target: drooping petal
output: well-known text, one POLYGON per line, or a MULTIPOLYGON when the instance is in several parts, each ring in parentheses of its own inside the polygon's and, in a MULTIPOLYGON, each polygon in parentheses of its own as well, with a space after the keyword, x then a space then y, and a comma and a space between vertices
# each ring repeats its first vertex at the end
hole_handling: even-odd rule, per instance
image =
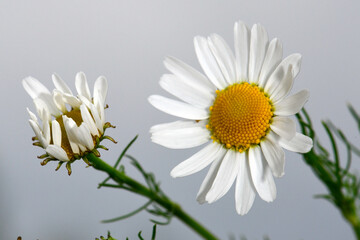
POLYGON ((260 145, 264 156, 272 172, 275 177, 281 177, 284 175, 285 159, 285 154, 283 150, 277 143, 272 140, 271 135, 274 134, 270 132, 266 138, 265 140, 261 141, 260 145))
POLYGON ((239 163, 239 167, 237 177, 235 191, 235 195, 236 209, 238 214, 243 215, 247 213, 249 213, 248 212, 252 206, 255 198, 255 188, 252 181, 250 171, 248 159, 246 155, 246 154, 237 153, 236 155, 236 159, 239 163))
POLYGON ((170 174, 173 178, 187 176, 197 172, 203 169, 213 162, 216 157, 218 153, 222 147, 220 144, 212 143, 210 143, 205 147, 201 150, 186 160, 177 165, 175 168, 173 168, 170 174))
POLYGON ((79 95, 81 95, 85 97, 90 101, 91 101, 91 95, 87 81, 85 74, 82 72, 78 72, 76 76, 75 83, 76 89, 79 95))
POLYGON ((66 83, 62 80, 60 76, 59 76, 55 73, 53 74, 52 75, 52 79, 54 86, 55 84, 56 89, 57 89, 62 92, 70 95, 74 95, 73 94, 72 92, 66 83))
POLYGON ((206 202, 205 198, 207 194, 212 186, 215 179, 218 171, 222 162, 223 158, 227 151, 223 148, 220 148, 220 150, 215 158, 215 159, 211 165, 209 170, 206 176, 201 185, 198 193, 196 198, 199 203, 202 204, 206 202))
POLYGON ((226 194, 234 182, 236 178, 238 173, 239 163, 236 158, 236 152, 232 150, 228 150, 221 164, 211 188, 205 198, 208 203, 212 203, 216 201, 226 194))
POLYGON ((273 112, 277 115, 284 116, 289 116, 298 113, 307 101, 309 97, 309 91, 307 90, 303 90, 299 92, 284 99, 278 103, 274 103, 275 108, 275 112, 273 112))
POLYGON ((204 108, 208 107, 213 103, 214 97, 210 92, 206 92, 192 85, 187 83, 189 81, 183 81, 175 75, 171 74, 164 74, 161 78, 159 83, 162 88, 173 95, 186 102, 192 105, 197 107, 204 108))
POLYGON ((294 137, 289 141, 285 139, 280 137, 279 140, 279 142, 280 146, 290 151, 301 153, 306 153, 310 151, 313 146, 313 142, 311 138, 300 133, 296 133, 294 137))
POLYGON ((271 202, 276 198, 276 186, 270 169, 268 165, 263 156, 259 146, 249 148, 249 162, 252 179, 255 187, 259 195, 264 201, 271 202))
POLYGON ((256 24, 252 27, 251 32, 250 46, 249 57, 249 82, 252 83, 258 83, 259 79, 260 72, 263 64, 266 52, 268 45, 268 36, 266 31, 263 26, 260 25, 260 24, 256 24))
POLYGON ((248 81, 248 63, 249 57, 250 39, 250 35, 248 27, 242 22, 241 23, 240 21, 235 23, 234 30, 235 52, 236 59, 236 63, 237 81, 248 81))
POLYGON ((53 120, 52 123, 52 136, 53 144, 57 146, 60 146, 61 148, 62 136, 61 129, 60 125, 57 120, 53 120))
POLYGON ((270 75, 271 75, 277 66, 278 66, 282 59, 282 45, 279 40, 276 38, 271 41, 267 50, 262 68, 260 73, 259 80, 259 86, 263 88, 270 75))
POLYGON ((196 88, 200 89, 205 92, 213 92, 217 89, 216 88, 204 75, 190 66, 178 59, 174 57, 168 57, 164 59, 164 64, 167 69, 180 79, 188 84, 193 86, 196 88))
POLYGON ((198 108, 194 106, 188 104, 157 95, 153 95, 148 98, 149 102, 156 108, 162 111, 171 115, 176 116, 187 119, 196 120, 201 120, 206 119, 208 118, 208 114, 207 110, 198 108))
POLYGON ((273 121, 270 126, 271 130, 272 130, 277 134, 283 138, 290 140, 295 136, 296 130, 296 125, 294 121, 290 118, 281 116, 275 116, 274 118, 273 116, 273 121))
POLYGON ((206 128, 202 127, 189 127, 189 128, 165 130, 154 132, 151 137, 152 141, 165 147, 176 149, 181 149, 190 148, 201 145, 209 141, 210 137, 210 133, 206 128))
POLYGON ((228 84, 232 84, 236 82, 237 81, 236 77, 235 62, 235 58, 230 48, 222 37, 216 34, 212 34, 208 39, 209 46, 225 79, 228 84))
POLYGON ((66 162, 70 160, 69 159, 65 151, 65 150, 60 147, 56 145, 49 145, 45 150, 48 154, 61 161, 62 161, 66 162))
POLYGON ((209 46, 207 39, 199 36, 194 38, 194 44, 197 57, 200 64, 203 70, 206 74, 211 82, 219 89, 224 89, 227 85, 226 80, 225 80, 223 75, 209 46))

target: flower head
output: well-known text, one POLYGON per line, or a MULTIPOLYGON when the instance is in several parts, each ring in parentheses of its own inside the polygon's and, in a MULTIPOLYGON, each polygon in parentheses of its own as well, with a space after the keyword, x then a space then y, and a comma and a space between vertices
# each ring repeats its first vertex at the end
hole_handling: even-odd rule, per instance
POLYGON ((211 140, 209 144, 197 153, 181 163, 171 171, 171 176, 176 177, 186 176, 199 171, 211 164, 210 168, 198 192, 197 199, 200 203, 212 203, 226 194, 234 182, 236 182, 235 193, 236 210, 241 216, 250 210, 257 192, 264 201, 271 202, 276 198, 276 188, 273 177, 281 177, 284 173, 285 156, 283 148, 291 151, 304 153, 310 150, 313 144, 310 138, 296 131, 295 123, 290 116, 299 112, 309 97, 308 90, 303 90, 293 95, 288 96, 295 78, 300 71, 301 54, 293 54, 282 60, 282 46, 279 40, 275 38, 269 42, 266 30, 260 24, 255 24, 250 31, 243 22, 237 22, 234 27, 235 43, 235 56, 221 36, 214 34, 207 38, 197 36, 194 40, 196 54, 205 75, 176 58, 170 57, 165 59, 164 65, 172 74, 163 74, 159 86, 182 101, 155 95, 149 97, 149 102, 159 110, 184 119, 175 122, 156 125, 151 128, 152 141, 168 148, 181 149, 199 146, 211 140))
POLYGON ((71 90, 66 84, 57 74, 53 74, 52 78, 55 88, 52 93, 42 84, 33 77, 27 77, 22 82, 24 88, 33 100, 35 105, 39 120, 34 113, 27 109, 30 116, 29 122, 36 136, 33 139, 35 145, 44 148, 46 153, 38 158, 45 158, 41 164, 44 165, 51 161, 59 161, 58 170, 65 161, 69 176, 71 173, 71 163, 78 159, 82 158, 86 162, 86 154, 91 152, 99 156, 98 147, 107 149, 99 144, 105 138, 112 140, 114 139, 104 135, 105 128, 112 127, 110 123, 105 122, 105 116, 104 112, 105 106, 105 99, 107 94, 108 86, 106 78, 101 75, 96 81, 94 87, 93 98, 91 95, 86 78, 85 73, 79 72, 76 76, 75 84, 78 95, 74 96, 71 90))

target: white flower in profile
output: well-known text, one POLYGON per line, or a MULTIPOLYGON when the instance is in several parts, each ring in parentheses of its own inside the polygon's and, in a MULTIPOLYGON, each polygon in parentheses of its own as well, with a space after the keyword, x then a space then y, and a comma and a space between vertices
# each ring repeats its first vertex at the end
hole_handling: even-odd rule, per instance
POLYGON ((235 199, 237 213, 243 215, 250 210, 257 192, 264 201, 271 202, 276 198, 276 187, 273 176, 280 177, 284 175, 285 156, 283 148, 295 152, 306 153, 313 147, 312 139, 297 132, 295 122, 290 116, 299 112, 309 97, 309 92, 305 89, 293 95, 288 96, 293 84, 293 80, 299 73, 301 61, 301 54, 293 54, 282 60, 282 46, 279 40, 275 38, 269 42, 266 30, 259 24, 255 24, 250 31, 243 22, 237 22, 234 27, 235 43, 235 55, 221 36, 214 34, 207 38, 197 36, 194 40, 196 54, 205 75, 176 58, 170 56, 164 60, 165 67, 172 73, 163 75, 159 86, 182 101, 155 95, 149 97, 149 102, 158 109, 169 114, 184 119, 175 122, 158 125, 151 127, 152 141, 166 147, 176 149, 192 148, 210 142, 207 146, 174 168, 171 172, 172 177, 183 177, 197 172, 212 164, 198 192, 197 199, 200 203, 212 203, 224 196, 235 181, 235 199))
POLYGON ((71 163, 78 159, 83 158, 87 164, 86 155, 91 152, 99 156, 98 148, 106 148, 99 144, 104 138, 114 140, 110 137, 104 135, 105 128, 112 127, 110 123, 105 122, 105 99, 107 94, 108 86, 106 78, 101 76, 95 81, 93 96, 91 95, 85 74, 80 71, 76 76, 75 85, 78 94, 75 96, 63 80, 56 74, 51 75, 55 88, 51 93, 41 82, 31 76, 23 79, 22 83, 24 88, 33 100, 38 117, 34 113, 27 109, 30 116, 29 122, 36 136, 33 138, 34 144, 45 149, 46 153, 38 158, 46 158, 41 164, 44 165, 51 161, 59 161, 58 170, 65 161, 70 176, 71 172, 71 163))

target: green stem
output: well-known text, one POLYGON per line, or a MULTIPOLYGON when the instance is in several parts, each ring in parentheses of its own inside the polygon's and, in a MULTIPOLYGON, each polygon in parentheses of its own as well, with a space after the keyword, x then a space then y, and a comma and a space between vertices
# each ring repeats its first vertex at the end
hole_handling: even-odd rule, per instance
POLYGON ((142 184, 134 180, 123 173, 119 171, 91 153, 86 156, 86 157, 95 169, 106 172, 112 180, 120 184, 126 184, 134 190, 133 192, 137 193, 157 203, 166 209, 170 212, 185 224, 196 232, 205 239, 212 240, 218 239, 209 231, 183 210, 180 205, 174 202, 167 198, 160 196, 142 184))

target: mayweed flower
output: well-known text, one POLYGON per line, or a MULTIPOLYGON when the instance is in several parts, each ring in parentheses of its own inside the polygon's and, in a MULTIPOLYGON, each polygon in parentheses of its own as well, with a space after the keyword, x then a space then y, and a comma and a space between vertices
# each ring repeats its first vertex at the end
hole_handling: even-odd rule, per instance
POLYGON ((190 175, 212 164, 198 192, 197 199, 200 203, 212 203, 224 196, 236 180, 235 196, 237 214, 245 214, 251 209, 256 191, 263 200, 270 202, 276 198, 276 187, 273 176, 280 177, 284 174, 285 156, 283 148, 295 152, 305 153, 311 149, 313 144, 310 138, 296 131, 295 121, 288 117, 299 112, 309 97, 309 91, 303 90, 291 96, 287 96, 300 69, 301 54, 293 54, 282 60, 282 46, 279 40, 275 38, 269 42, 266 30, 260 24, 255 24, 250 31, 244 23, 238 21, 234 26, 235 44, 235 56, 221 36, 214 34, 207 38, 197 36, 194 40, 195 50, 200 64, 206 76, 176 58, 169 57, 164 60, 165 67, 173 74, 164 74, 159 82, 162 88, 182 101, 175 100, 156 95, 150 96, 148 101, 156 108, 164 112, 185 119, 169 123, 158 125, 151 127, 152 141, 168 148, 181 149, 196 147, 212 140, 209 144, 197 153, 175 167, 171 172, 171 177, 180 177, 190 175))
POLYGON ((66 84, 57 74, 53 74, 52 78, 55 88, 52 93, 42 84, 37 80, 32 77, 25 78, 22 82, 24 88, 33 100, 40 122, 34 113, 27 109, 30 116, 29 122, 36 136, 33 144, 45 149, 46 153, 38 157, 44 160, 40 164, 45 165, 50 161, 59 161, 57 171, 65 161, 69 176, 71 173, 71 163, 81 158, 89 165, 85 155, 91 152, 99 156, 98 148, 107 149, 99 143, 104 139, 108 139, 115 142, 111 137, 104 135, 105 129, 109 127, 114 127, 109 123, 105 121, 105 116, 104 112, 105 106, 105 99, 107 94, 108 86, 106 78, 101 75, 96 81, 94 87, 93 98, 91 95, 86 78, 85 73, 79 72, 76 76, 75 84, 78 95, 74 96, 71 90, 66 84))

